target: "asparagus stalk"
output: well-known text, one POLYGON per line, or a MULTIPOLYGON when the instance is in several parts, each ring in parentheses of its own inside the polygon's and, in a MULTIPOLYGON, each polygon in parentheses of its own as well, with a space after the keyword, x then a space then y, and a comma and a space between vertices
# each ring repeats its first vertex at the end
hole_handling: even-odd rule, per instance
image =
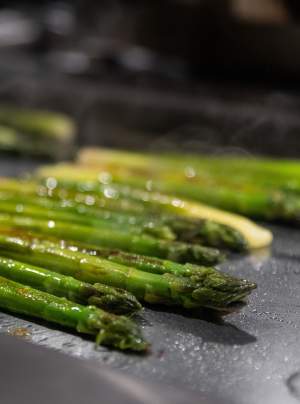
POLYGON ((223 259, 223 255, 217 250, 199 245, 193 245, 191 244, 158 239, 144 235, 137 235, 104 228, 100 230, 86 226, 51 220, 37 219, 30 217, 4 214, 0 214, 0 225, 5 226, 9 226, 33 231, 47 235, 52 235, 64 239, 85 242, 90 244, 121 249, 128 251, 146 255, 155 256, 181 262, 190 262, 199 263, 205 265, 213 265, 219 262, 223 259))
POLYGON ((247 243, 240 233, 228 226, 217 223, 210 220, 194 220, 169 214, 162 214, 147 212, 140 214, 123 211, 119 212, 113 211, 99 207, 87 206, 73 199, 56 200, 48 197, 40 197, 33 195, 24 195, 21 190, 17 192, 7 191, 2 192, 0 180, 0 211, 8 213, 18 213, 27 214, 36 217, 44 217, 77 223, 96 225, 100 220, 100 228, 108 222, 110 227, 116 229, 143 232, 164 239, 177 239, 181 241, 199 244, 219 248, 223 248, 235 251, 243 251, 247 249, 247 243), (6 202, 10 203, 8 208, 6 202), (34 209, 33 206, 39 207, 34 209))
POLYGON ((203 273, 206 273, 207 267, 199 266, 187 263, 183 265, 174 261, 159 259, 159 258, 125 252, 120 250, 89 246, 89 245, 82 243, 74 243, 67 241, 63 241, 63 246, 72 251, 77 251, 88 254, 92 256, 97 256, 119 264, 136 268, 143 271, 162 275, 167 273, 181 277, 189 277, 195 280, 202 277, 203 273))
POLYGON ((123 350, 146 351, 148 344, 144 341, 139 329, 130 319, 109 313, 93 306, 84 306, 71 302, 66 299, 55 296, 7 279, 0 275, 0 307, 5 310, 15 313, 28 315, 42 319, 75 329, 81 333, 96 335, 96 339, 97 343, 109 346, 123 350))
POLYGON ((131 314, 140 310, 141 306, 134 296, 124 290, 115 288, 97 283, 93 285, 83 282, 77 280, 72 277, 59 274, 40 267, 35 266, 10 259, 0 257, 0 275, 8 279, 30 286, 34 288, 60 297, 64 297, 76 303, 87 305, 93 305, 104 310, 117 314, 131 314))
POLYGON ((75 125, 73 121, 65 115, 53 112, 7 106, 0 106, 0 123, 16 129, 26 133, 30 133, 37 136, 43 136, 55 139, 68 141, 73 138, 75 130, 75 125))
POLYGON ((24 235, 24 232, 0 230, 0 242, 1 254, 6 257, 36 265, 43 265, 50 269, 57 271, 66 275, 73 276, 82 281, 90 283, 101 283, 124 289, 135 295, 137 299, 148 303, 180 306, 189 309, 193 308, 206 307, 224 312, 234 310, 255 287, 253 283, 224 275, 212 268, 206 268, 202 270, 201 277, 178 277, 166 272, 162 275, 144 272, 134 268, 118 264, 102 258, 66 248, 52 241, 33 237, 28 234, 24 235))
MULTIPOLYGON (((232 228, 239 232, 246 242, 249 248, 259 248, 267 246, 272 242, 272 236, 271 232, 255 224, 251 221, 241 216, 219 210, 203 204, 157 192, 151 192, 116 183, 110 184, 103 184, 98 180, 102 178, 98 170, 71 165, 64 164, 60 164, 53 167, 45 167, 39 170, 37 174, 39 178, 44 178, 48 182, 53 182, 62 186, 66 189, 70 189, 74 192, 79 191, 80 194, 85 193, 93 198, 98 197, 103 198, 106 194, 113 195, 116 199, 120 196, 132 199, 134 203, 139 203, 141 209, 158 211, 185 217, 196 219, 208 219, 232 228)), ((213 192, 221 199, 230 201, 230 197, 224 194, 223 190, 213 189, 210 191, 213 192)), ((231 192, 231 199, 237 199, 239 202, 239 206, 243 206, 244 202, 243 195, 239 195, 235 192, 231 192)), ((254 194, 249 202, 246 197, 246 202, 255 206, 261 203, 260 198, 254 194)), ((213 197, 208 195, 209 202, 214 202, 213 197)), ((102 171, 102 177, 107 178, 107 172, 105 177, 102 171)))
MULTIPOLYGON (((161 192, 165 192, 186 197, 192 200, 203 202, 216 207, 239 213, 239 214, 266 220, 278 220, 286 222, 299 222, 300 214, 300 196, 285 192, 283 189, 277 189, 260 187, 255 184, 235 183, 228 181, 219 181, 215 178, 209 181, 205 180, 193 179, 192 182, 183 177, 165 174, 161 172, 152 173, 148 167, 147 177, 142 176, 139 170, 129 168, 125 169, 115 165, 104 166, 102 165, 92 167, 86 166, 65 166, 64 168, 64 173, 63 178, 70 179, 69 173, 73 170, 73 178, 84 178, 87 180, 97 182, 97 178, 101 177, 101 172, 110 173, 110 177, 117 183, 143 188, 150 182, 153 190, 161 192)), ((58 166, 51 169, 53 176, 60 177, 60 167, 58 166)))
POLYGON ((75 124, 71 119, 64 115, 52 112, 42 111, 6 106, 0 106, 0 124, 3 128, 0 132, 0 147, 2 143, 5 150, 10 150, 25 153, 35 154, 48 156, 53 158, 68 156, 72 153, 75 133, 75 124))
POLYGON ((143 186, 145 182, 144 175, 153 180, 152 188, 160 191, 172 193, 210 204, 215 206, 253 217, 270 220, 279 220, 288 222, 299 221, 300 213, 300 198, 284 191, 300 192, 300 165, 292 161, 259 160, 226 158, 186 158, 177 156, 172 158, 158 155, 148 155, 143 159, 141 154, 103 150, 94 151, 88 150, 82 152, 79 159, 83 164, 94 164, 92 168, 97 170, 102 169, 114 176, 117 181, 126 182, 135 186, 143 186))
POLYGON ((217 178, 226 183, 231 183, 235 184, 248 182, 265 186, 272 186, 277 188, 288 187, 288 183, 295 186, 297 184, 298 190, 300 183, 300 166, 298 161, 294 160, 262 158, 251 158, 232 156, 203 156, 188 154, 175 154, 171 155, 157 154, 147 154, 119 151, 104 149, 94 149, 85 148, 79 154, 78 159, 80 163, 89 165, 110 164, 117 161, 119 165, 121 165, 137 169, 143 167, 144 171, 147 167, 155 166, 155 171, 167 170, 178 175, 183 174, 187 178, 194 180, 199 177, 202 182, 206 178, 213 181, 217 178))
POLYGON ((89 186, 85 183, 81 189, 79 185, 79 191, 70 187, 66 188, 62 187, 58 187, 58 185, 54 178, 49 178, 45 184, 32 181, 22 181, 11 178, 4 177, 0 177, 0 191, 13 194, 20 194, 24 197, 37 197, 40 199, 47 197, 61 202, 64 206, 70 204, 79 207, 79 210, 94 207, 120 213, 126 213, 143 214, 145 210, 144 204, 140 201, 125 197, 120 197, 118 191, 113 188, 108 188, 103 191, 103 196, 98 196, 96 197, 89 192, 89 186))
MULTIPOLYGON (((47 242, 49 242, 59 248, 66 248, 74 252, 79 252, 93 256, 97 256, 119 264, 136 268, 142 271, 158 274, 170 273, 176 276, 191 277, 195 279, 198 276, 202 277, 202 273, 206 271, 206 267, 197 266, 192 264, 187 264, 183 265, 172 261, 159 259, 159 258, 124 252, 120 250, 92 246, 86 243, 74 242, 67 240, 63 240, 53 237, 46 237, 40 234, 23 230, 15 230, 12 228, 1 228, 1 233, 11 236, 16 235, 24 240, 33 244, 47 242)), ((113 294, 115 290, 120 291, 117 289, 111 287, 112 291, 107 287, 101 284, 100 287, 105 287, 109 290, 104 289, 104 293, 113 294)), ((74 273, 68 272, 68 275, 76 276, 75 267, 74 269, 74 273)), ((59 266, 55 268, 55 272, 60 272, 61 268, 59 266)), ((5 272, 2 276, 9 277, 5 272)), ((131 302, 131 295, 129 294, 128 298, 131 302)), ((19 281, 19 279, 11 278, 14 280, 19 281)), ((50 271, 50 278, 53 274, 50 271)), ((31 287, 36 285, 32 285, 28 283, 31 287)), ((1 274, 1 266, 0 268, 0 276, 1 274)), ((45 278, 41 277, 41 281, 45 278)), ((122 289, 120 293, 124 293, 122 289)), ((110 311, 107 307, 106 310, 110 311)), ((30 273, 29 269, 28 276, 30 273)))
POLYGON ((1 125, 0 128, 0 149, 3 151, 11 151, 28 152, 28 149, 32 149, 32 145, 29 143, 28 138, 26 140, 26 136, 23 136, 14 129, 1 125))
POLYGON ((4 213, 15 214, 37 218, 58 220, 64 222, 68 222, 87 226, 101 230, 113 230, 133 234, 142 235, 144 234, 163 239, 170 240, 175 240, 175 235, 167 225, 156 224, 150 221, 141 225, 141 226, 131 224, 129 220, 127 223, 119 223, 115 221, 107 220, 107 218, 89 214, 84 214, 84 212, 76 212, 62 208, 56 207, 54 203, 51 203, 52 207, 41 202, 33 200, 26 201, 26 197, 11 197, 0 192, 0 212, 4 213))

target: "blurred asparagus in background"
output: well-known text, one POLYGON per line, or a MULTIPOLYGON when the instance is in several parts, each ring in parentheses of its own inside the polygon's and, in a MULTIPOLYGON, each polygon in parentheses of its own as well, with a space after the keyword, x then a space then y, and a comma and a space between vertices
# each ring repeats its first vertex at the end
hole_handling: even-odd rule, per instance
POLYGON ((22 108, 14 106, 0 105, 0 150, 14 152, 20 154, 32 155, 57 159, 67 158, 73 155, 75 147, 76 125, 74 121, 68 116, 58 113, 53 112, 22 108))
POLYGON ((267 220, 277 220, 295 224, 300 223, 300 164, 296 161, 266 159, 260 158, 256 159, 221 156, 214 157, 186 155, 155 155, 98 149, 96 150, 88 149, 82 151, 79 156, 79 161, 82 165, 81 170, 85 167, 87 172, 87 177, 92 178, 92 173, 106 172, 113 181, 143 188, 150 184, 152 190, 167 192, 255 218, 267 220))

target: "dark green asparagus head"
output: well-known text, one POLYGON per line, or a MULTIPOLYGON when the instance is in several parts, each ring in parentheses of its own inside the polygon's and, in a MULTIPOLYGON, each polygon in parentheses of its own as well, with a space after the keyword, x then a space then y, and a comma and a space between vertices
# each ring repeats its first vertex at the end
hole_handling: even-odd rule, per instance
POLYGON ((144 352, 148 349, 149 345, 144 339, 138 325, 128 318, 123 316, 118 316, 108 313, 107 313, 92 306, 87 306, 87 310, 90 312, 88 322, 82 326, 88 325, 89 331, 92 328, 95 333, 97 333, 96 343, 98 344, 110 346, 122 350, 130 350, 140 352, 144 352))
POLYGON ((246 251, 248 247, 245 239, 242 234, 238 231, 226 225, 220 224, 216 222, 208 220, 204 220, 200 221, 195 221, 188 231, 182 234, 182 239, 188 242, 198 243, 215 247, 227 249, 233 251, 239 252, 246 251))
POLYGON ((165 246, 168 246, 168 253, 166 257, 169 260, 183 263, 187 262, 198 263, 205 265, 212 266, 218 264, 224 260, 224 254, 217 249, 206 247, 196 244, 192 244, 180 242, 174 242, 170 244, 166 241, 162 240, 160 244, 160 248, 165 249, 165 246))
POLYGON ((255 284, 245 280, 238 279, 222 273, 213 268, 196 266, 191 264, 185 264, 186 271, 190 271, 190 276, 184 278, 175 276, 170 274, 164 274, 163 277, 168 280, 173 300, 177 300, 179 304, 188 309, 201 307, 213 309, 225 313, 235 311, 245 304, 244 300, 256 286, 255 284))
POLYGON ((238 252, 247 250, 248 248, 247 242, 242 234, 237 230, 225 225, 209 220, 198 220, 173 216, 168 217, 164 217, 164 221, 168 224, 175 233, 179 240, 190 243, 201 244, 213 247, 222 248, 238 252))
POLYGON ((100 307, 109 312, 116 314, 124 314, 128 315, 133 314, 141 310, 142 306, 135 297, 135 296, 125 290, 104 285, 100 284, 93 284, 92 288, 95 293, 89 298, 89 304, 94 305, 100 307))
POLYGON ((191 277, 198 285, 192 294, 193 299, 200 303, 205 307, 226 312, 234 311, 243 305, 247 296, 256 288, 256 284, 247 280, 236 278, 220 272, 213 268, 201 268, 198 274, 191 277))

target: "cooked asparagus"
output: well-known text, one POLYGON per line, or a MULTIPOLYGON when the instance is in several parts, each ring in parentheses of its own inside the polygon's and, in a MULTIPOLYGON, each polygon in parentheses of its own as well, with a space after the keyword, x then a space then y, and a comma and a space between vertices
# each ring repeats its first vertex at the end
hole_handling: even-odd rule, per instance
POLYGON ((73 149, 73 144, 75 133, 75 123, 68 117, 62 114, 52 112, 28 109, 9 106, 0 106, 0 145, 4 150, 8 150, 31 154, 48 156, 54 158, 69 156, 73 149))
MULTIPOLYGON (((109 197, 105 208, 83 204, 75 198, 70 199, 56 200, 47 196, 42 197, 37 195, 24 193, 27 184, 23 182, 20 188, 20 183, 16 183, 18 186, 14 191, 10 190, 2 190, 2 183, 0 180, 0 211, 8 213, 13 213, 28 214, 34 217, 44 217, 66 221, 70 221, 74 223, 95 225, 99 224, 100 228, 104 225, 123 231, 127 229, 128 231, 149 234, 159 238, 172 239, 176 238, 180 241, 195 243, 218 248, 224 248, 235 251, 241 251, 246 250, 247 244, 242 235, 234 229, 228 226, 220 224, 210 220, 194 220, 170 214, 160 214, 153 212, 137 212, 133 213, 133 208, 126 211, 124 205, 123 200, 115 200, 114 207, 116 206, 116 202, 120 201, 120 206, 121 212, 109 210, 109 197)), ((37 184, 36 188, 38 193, 39 186, 37 184)), ((126 205, 130 206, 130 199, 126 205)), ((13 185, 15 181, 11 181, 13 185)))
MULTIPOLYGON (((12 236, 16 235, 16 236, 33 244, 47 242, 59 248, 65 249, 66 248, 76 253, 76 251, 94 256, 98 256, 107 260, 127 266, 136 268, 142 271, 159 274, 169 273, 176 276, 191 277, 195 279, 199 275, 201 278, 201 275, 207 268, 191 264, 182 265, 173 261, 159 259, 159 258, 130 253, 119 250, 93 246, 85 243, 75 242, 68 240, 61 240, 57 238, 24 230, 2 227, 0 229, 2 234, 12 236)), ((66 273, 69 275, 76 276, 75 267, 74 268, 74 273, 70 272, 66 273)), ((61 272, 61 268, 59 266, 55 268, 55 272, 61 272)), ((131 301, 131 296, 129 293, 129 297, 131 301)))
POLYGON ((139 168, 143 167, 144 170, 155 163, 155 170, 160 171, 163 169, 175 172, 177 176, 184 174, 185 178, 194 179, 198 177, 202 180, 206 179, 212 181, 219 178, 226 183, 239 183, 252 182, 267 186, 285 187, 290 181, 300 184, 300 166, 298 160, 276 159, 255 157, 255 158, 231 156, 208 156, 188 154, 147 154, 118 151, 106 149, 91 149, 87 148, 80 151, 78 159, 81 163, 91 165, 98 165, 104 163, 110 164, 116 161, 121 165, 133 168, 139 168))
POLYGON ((39 290, 61 297, 65 297, 73 302, 88 305, 93 305, 109 312, 117 314, 131 314, 140 310, 141 306, 134 296, 126 291, 97 283, 93 285, 79 281, 72 277, 58 274, 59 268, 55 268, 56 272, 49 271, 49 270, 2 257, 0 257, 0 275, 6 278, 32 287, 39 290))
POLYGON ((222 311, 230 311, 236 308, 255 287, 253 283, 225 275, 212 268, 202 268, 201 276, 191 277, 179 277, 166 272, 162 275, 150 273, 127 266, 118 264, 102 258, 66 248, 59 243, 25 234, 2 228, 0 234, 0 247, 2 255, 14 259, 37 265, 43 265, 50 269, 54 270, 69 276, 73 276, 82 281, 90 283, 101 283, 124 289, 135 295, 137 299, 145 302, 181 306, 188 309, 192 308, 207 307, 222 311))
POLYGON ((119 223, 115 221, 109 220, 99 215, 89 215, 62 208, 57 208, 52 202, 52 207, 39 204, 39 201, 29 200, 24 197, 17 196, 19 197, 5 195, 0 192, 0 212, 2 213, 15 214, 37 218, 58 220, 62 222, 68 222, 88 226, 92 228, 97 228, 97 230, 113 230, 125 233, 141 235, 146 234, 154 237, 169 240, 175 240, 175 235, 167 225, 156 224, 150 221, 139 226, 138 225, 134 225, 128 221, 127 223, 119 223))
POLYGON ((127 318, 108 313, 94 306, 84 306, 71 302, 66 299, 49 294, 7 279, 0 276, 0 308, 16 313, 28 315, 42 319, 75 329, 81 333, 96 335, 96 339, 97 343, 109 346, 123 350, 144 351, 147 349, 148 345, 144 340, 137 325, 127 318))
MULTIPOLYGON (((272 236, 271 232, 255 224, 249 220, 243 217, 216 209, 198 202, 194 202, 184 199, 157 192, 151 192, 116 183, 108 184, 103 184, 109 176, 107 172, 97 169, 72 165, 60 164, 55 166, 42 168, 38 172, 38 176, 45 179, 46 183, 58 184, 66 189, 72 189, 76 196, 85 193, 91 197, 89 199, 97 197, 101 199, 107 195, 111 198, 125 197, 132 200, 135 204, 139 202, 139 209, 143 211, 158 211, 185 217, 196 219, 208 219, 223 224, 232 228, 239 232, 246 242, 249 248, 260 248, 269 245, 272 241, 272 236)), ((233 192, 231 197, 239 199, 243 205, 243 198, 233 192)), ((216 193, 224 197, 222 189, 215 189, 216 193)), ((136 181, 125 176, 123 182, 127 182, 136 181)), ((139 185, 145 185, 146 181, 142 177, 142 184, 140 181, 139 185)), ((255 202, 255 194, 251 201, 255 202)), ((97 198, 95 203, 98 203, 97 198)))
POLYGON ((85 164, 92 164, 93 169, 102 170, 108 173, 118 181, 127 183, 136 186, 145 186, 145 176, 152 181, 152 188, 164 192, 168 192, 196 200, 252 217, 270 220, 279 220, 289 222, 299 222, 300 214, 300 199, 298 194, 300 190, 300 164, 294 161, 279 161, 267 159, 249 159, 222 157, 213 158, 190 156, 186 157, 178 156, 169 157, 160 155, 144 155, 133 153, 103 150, 94 151, 90 150, 83 151, 80 156, 80 161, 85 164))
POLYGON ((68 239, 106 247, 116 248, 136 253, 164 258, 180 262, 192 262, 207 265, 213 265, 219 262, 223 259, 223 255, 217 250, 199 245, 163 240, 144 235, 139 235, 122 232, 110 229, 102 229, 92 228, 87 226, 58 221, 32 218, 32 217, 4 214, 0 214, 0 225, 5 226, 10 226, 37 232, 47 235, 52 235, 64 239, 68 239))

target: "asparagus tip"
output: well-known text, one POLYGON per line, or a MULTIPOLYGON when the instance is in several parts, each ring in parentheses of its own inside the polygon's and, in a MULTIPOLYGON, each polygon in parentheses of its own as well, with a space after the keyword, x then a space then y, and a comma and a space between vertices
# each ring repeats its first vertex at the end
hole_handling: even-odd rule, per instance
POLYGON ((100 344, 112 346, 118 349, 123 350, 129 350, 137 352, 146 352, 149 348, 149 343, 145 341, 138 325, 133 322, 129 319, 123 316, 114 316, 108 315, 105 321, 101 320, 101 329, 98 333, 96 339, 96 344, 99 345, 100 344))
POLYGON ((108 287, 110 289, 109 293, 103 294, 103 288, 106 286, 101 284, 96 283, 92 286, 96 290, 96 294, 92 295, 89 299, 89 303, 92 305, 98 306, 98 305, 106 310, 115 314, 132 314, 136 313, 142 309, 142 306, 136 298, 135 296, 125 290, 116 288, 112 288, 108 287), (99 290, 99 294, 97 294, 97 290, 99 290))

